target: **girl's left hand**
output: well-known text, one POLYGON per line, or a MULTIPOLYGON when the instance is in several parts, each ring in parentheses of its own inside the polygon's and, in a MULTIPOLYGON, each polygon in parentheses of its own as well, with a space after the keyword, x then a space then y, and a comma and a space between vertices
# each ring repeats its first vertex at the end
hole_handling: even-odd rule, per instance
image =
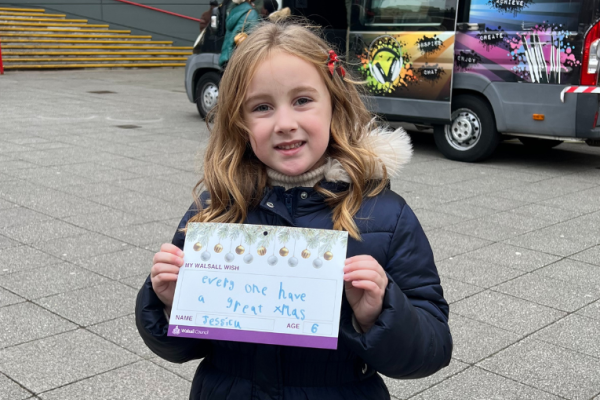
POLYGON ((368 255, 360 255, 346 259, 344 270, 345 291, 347 299, 354 312, 355 318, 362 328, 363 332, 367 332, 374 324, 381 312, 383 300, 388 283, 388 279, 384 270, 378 262, 372 257, 368 255))

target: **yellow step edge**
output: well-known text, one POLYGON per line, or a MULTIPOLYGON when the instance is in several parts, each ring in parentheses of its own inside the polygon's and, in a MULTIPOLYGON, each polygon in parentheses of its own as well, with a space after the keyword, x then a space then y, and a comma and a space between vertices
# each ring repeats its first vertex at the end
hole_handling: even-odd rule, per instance
POLYGON ((8 65, 3 68, 8 69, 59 69, 82 68, 129 68, 152 67, 184 67, 186 63, 165 63, 163 64, 158 63, 154 64, 72 64, 38 65, 8 65))
MULTIPOLYGON (((10 12, 0 11, 0 16, 40 16, 40 14, 36 13, 20 13, 10 12)), ((62 18, 66 18, 66 14, 45 14, 44 12, 43 16, 45 17, 62 18)))
POLYGON ((99 51, 97 52, 40 52, 32 51, 22 52, 6 51, 2 54, 5 56, 53 56, 62 55, 67 56, 90 55, 172 55, 187 56, 192 54, 189 52, 172 52, 168 51, 164 52, 135 52, 137 51, 129 52, 120 52, 116 51, 106 52, 99 51))
POLYGON ((142 50, 146 49, 151 50, 149 49, 157 50, 155 49, 174 50, 185 50, 192 51, 191 47, 162 46, 161 47, 139 46, 94 46, 74 45, 70 46, 66 45, 46 46, 24 45, 2 45, 3 52, 5 48, 6 49, 119 49, 123 50, 132 49, 142 50))
POLYGON ((108 28, 109 26, 108 24, 104 25, 105 24, 65 24, 43 23, 28 23, 14 22, 16 23, 8 22, 0 22, 0 25, 17 26, 46 26, 57 27, 61 26, 72 27, 78 27, 101 28, 108 28))
POLYGON ((22 32, 28 31, 35 32, 57 32, 55 31, 64 32, 70 32, 93 33, 111 33, 128 34, 132 32, 129 30, 117 30, 95 29, 74 29, 52 28, 4 28, 0 27, 0 32, 5 31, 15 31, 22 32))
POLYGON ((36 22, 49 22, 82 23, 86 23, 89 21, 86 19, 73 19, 67 20, 69 19, 47 18, 25 18, 13 17, 7 18, 0 15, 0 21, 8 22, 11 21, 21 21, 21 22, 25 21, 36 22))
POLYGON ((10 65, 10 63, 31 62, 61 62, 76 61, 74 62, 91 61, 101 62, 108 61, 178 61, 186 61, 187 57, 121 57, 123 58, 115 57, 90 57, 68 58, 27 58, 19 57, 17 58, 3 58, 4 65, 10 65))
POLYGON ((0 11, 5 11, 24 12, 35 12, 44 13, 45 11, 45 9, 36 9, 20 8, 4 7, 0 7, 0 11))
POLYGON ((139 44, 168 45, 174 43, 171 41, 162 41, 140 40, 123 40, 119 39, 113 40, 79 40, 75 39, 71 40, 67 39, 18 39, 6 38, 2 42, 7 44, 28 43, 54 43, 63 44, 74 43, 83 44, 87 43, 98 44, 139 44))
POLYGON ((57 34, 40 34, 18 33, 14 33, 8 34, 0 33, 0 38, 13 37, 20 37, 43 38, 47 37, 56 38, 115 38, 122 39, 126 38, 137 39, 152 39, 152 35, 87 35, 69 34, 65 35, 57 34))

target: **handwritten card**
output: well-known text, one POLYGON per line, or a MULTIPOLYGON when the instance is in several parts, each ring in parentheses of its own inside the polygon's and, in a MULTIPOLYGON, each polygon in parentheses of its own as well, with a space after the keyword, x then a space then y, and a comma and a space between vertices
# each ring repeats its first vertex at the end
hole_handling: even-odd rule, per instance
POLYGON ((346 255, 348 232, 273 226, 214 223, 189 223, 184 248, 184 265, 179 272, 170 320, 168 335, 173 336, 331 349, 336 349, 339 325, 343 283, 343 268, 346 255))

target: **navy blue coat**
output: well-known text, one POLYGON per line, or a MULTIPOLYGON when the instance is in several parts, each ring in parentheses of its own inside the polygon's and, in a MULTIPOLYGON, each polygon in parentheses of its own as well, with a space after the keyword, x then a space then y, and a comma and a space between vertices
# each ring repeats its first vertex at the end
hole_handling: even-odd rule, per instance
MULTIPOLYGON (((164 306, 153 291, 149 277, 137 296, 136 315, 137 327, 144 341, 153 352, 166 360, 177 363, 204 358, 194 377, 190 399, 230 400, 247 399, 259 400, 302 399, 319 400, 390 399, 388 391, 378 372, 391 378, 410 379, 425 377, 450 364, 452 340, 448 325, 449 306, 444 298, 430 245, 414 213, 402 198, 390 189, 373 198, 365 199, 355 219, 362 236, 362 242, 349 238, 347 257, 365 254, 373 256, 385 270, 389 279, 381 313, 375 325, 365 334, 358 333, 352 325, 352 309, 343 297, 337 350, 330 350, 209 340, 167 337, 168 322, 163 312, 164 306)), ((281 186, 268 189, 258 208, 250 210, 246 223, 332 229, 332 212, 322 196, 312 188, 296 188, 285 191, 281 186)), ((334 191, 343 189, 346 184, 322 181, 321 186, 334 191)), ((172 243, 182 249, 185 239, 184 234, 177 232, 172 243)), ((193 205, 180 222, 180 229, 196 212, 193 205)))

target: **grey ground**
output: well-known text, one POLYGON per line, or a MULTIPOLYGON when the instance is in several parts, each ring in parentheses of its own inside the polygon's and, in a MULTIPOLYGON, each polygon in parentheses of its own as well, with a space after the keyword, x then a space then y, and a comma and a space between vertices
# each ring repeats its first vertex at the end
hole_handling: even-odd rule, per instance
MULTIPOLYGON (((194 174, 196 154, 205 147, 208 131, 183 91, 183 69, 133 71, 12 72, 0 77, 0 399, 186 399, 197 362, 175 366, 156 357, 144 346, 136 331, 133 314, 136 291, 150 270, 152 256, 162 242, 170 241, 180 218, 191 202, 191 190, 198 177, 194 174), (111 94, 91 94, 99 89, 116 92, 111 94), (118 128, 124 125, 140 126, 133 129, 118 128)), ((536 153, 513 141, 502 144, 494 159, 481 164, 466 164, 444 160, 427 134, 414 134, 415 157, 391 185, 415 210, 431 241, 447 298, 451 305, 451 327, 455 343, 452 364, 430 378, 412 381, 386 380, 396 399, 600 399, 600 149, 578 144, 564 144, 549 153, 536 153)))

